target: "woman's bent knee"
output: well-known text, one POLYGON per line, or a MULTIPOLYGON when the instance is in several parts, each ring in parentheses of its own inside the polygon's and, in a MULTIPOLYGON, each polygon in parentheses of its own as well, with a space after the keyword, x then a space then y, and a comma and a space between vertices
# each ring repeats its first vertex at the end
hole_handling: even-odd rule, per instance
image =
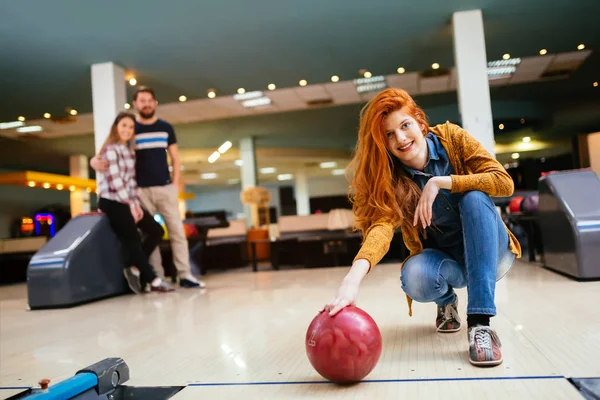
POLYGON ((402 289, 407 295, 416 301, 421 302, 429 302, 435 300, 439 295, 439 282, 437 268, 432 268, 425 262, 427 257, 420 257, 423 255, 419 255, 407 260, 402 270, 401 275, 402 289))
POLYGON ((489 195, 481 191, 472 191, 465 192, 462 196, 459 201, 460 206, 469 209, 480 206, 485 205, 489 209, 495 212, 495 205, 493 201, 489 195))

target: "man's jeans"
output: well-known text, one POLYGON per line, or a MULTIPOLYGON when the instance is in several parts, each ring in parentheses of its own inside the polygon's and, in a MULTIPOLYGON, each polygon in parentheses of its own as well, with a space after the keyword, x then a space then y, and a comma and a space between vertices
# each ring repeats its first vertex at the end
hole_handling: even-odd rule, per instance
POLYGON ((485 193, 478 191, 471 191, 463 194, 459 201, 460 216, 462 225, 463 244, 444 251, 431 248, 424 249, 422 253, 409 258, 404 264, 401 274, 402 287, 406 294, 417 302, 434 302, 438 305, 452 304, 456 299, 454 288, 467 287, 468 297, 467 314, 477 314, 496 315, 495 299, 495 282, 502 278, 512 266, 516 256, 509 251, 508 234, 491 198, 485 193))

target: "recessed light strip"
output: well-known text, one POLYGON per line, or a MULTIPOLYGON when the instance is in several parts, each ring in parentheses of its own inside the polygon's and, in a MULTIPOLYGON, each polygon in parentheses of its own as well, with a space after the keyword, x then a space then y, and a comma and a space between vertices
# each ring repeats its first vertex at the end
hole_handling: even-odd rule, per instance
POLYGON ((20 127, 24 125, 24 122, 20 121, 13 121, 11 122, 6 122, 0 123, 0 129, 11 129, 20 127))

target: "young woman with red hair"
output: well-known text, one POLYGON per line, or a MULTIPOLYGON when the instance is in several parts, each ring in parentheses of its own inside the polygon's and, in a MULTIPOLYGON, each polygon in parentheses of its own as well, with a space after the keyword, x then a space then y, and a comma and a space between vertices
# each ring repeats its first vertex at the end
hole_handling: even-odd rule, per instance
POLYGON ((350 166, 353 176, 350 189, 357 229, 364 234, 363 243, 335 298, 324 307, 332 315, 356 301, 360 282, 387 252, 395 230, 400 227, 404 242, 410 254, 401 267, 401 282, 408 301, 409 315, 412 315, 412 301, 437 303, 436 330, 443 333, 460 331, 461 327, 455 288, 467 287, 468 296, 467 317, 470 363, 479 366, 493 366, 502 363, 501 344, 496 332, 489 326, 489 319, 496 314, 495 297, 495 282, 505 275, 521 252, 519 243, 502 221, 490 196, 510 196, 515 188, 511 177, 480 143, 460 127, 450 123, 429 127, 424 113, 407 92, 399 89, 387 89, 380 93, 363 108, 354 158, 350 166))

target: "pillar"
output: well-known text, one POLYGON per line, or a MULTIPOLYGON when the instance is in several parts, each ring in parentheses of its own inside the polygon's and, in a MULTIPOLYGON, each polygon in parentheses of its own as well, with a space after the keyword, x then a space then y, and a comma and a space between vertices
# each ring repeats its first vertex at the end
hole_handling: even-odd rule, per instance
POLYGON ((600 177, 600 132, 598 132, 587 135, 587 139, 588 143, 587 147, 588 159, 589 165, 594 172, 600 177))
MULTIPOLYGON (((241 188, 242 192, 245 188, 257 186, 258 184, 256 161, 255 140, 253 137, 248 137, 240 140, 240 157, 242 161, 241 172, 241 188)), ((249 205, 244 205, 244 211, 247 227, 252 227, 252 213, 249 205)))
POLYGON ((309 196, 308 181, 307 174, 305 170, 300 170, 296 173, 295 182, 295 195, 296 201, 297 215, 302 216, 310 214, 310 205, 309 196))
POLYGON ((180 199, 179 198, 178 207, 179 213, 182 220, 186 219, 187 205, 187 204, 186 200, 180 199))
MULTIPOLYGON (((85 190, 76 190, 70 192, 70 204, 71 216, 73 217, 85 212, 90 212, 90 193, 85 190)), ((71 155, 69 160, 70 176, 78 178, 87 179, 89 178, 88 169, 88 158, 84 155, 71 155)))
POLYGON ((466 130, 475 138, 494 156, 494 133, 487 66, 486 48, 483 21, 481 10, 472 10, 468 11, 455 12, 452 18, 453 30, 454 54, 457 76, 457 84, 458 102, 462 123, 462 127, 466 130))
POLYGON ((95 150, 97 154, 108 135, 111 126, 115 118, 118 113, 125 110, 124 106, 126 102, 126 87, 124 70, 119 66, 111 62, 95 64, 91 66, 92 93, 93 107, 95 150))

